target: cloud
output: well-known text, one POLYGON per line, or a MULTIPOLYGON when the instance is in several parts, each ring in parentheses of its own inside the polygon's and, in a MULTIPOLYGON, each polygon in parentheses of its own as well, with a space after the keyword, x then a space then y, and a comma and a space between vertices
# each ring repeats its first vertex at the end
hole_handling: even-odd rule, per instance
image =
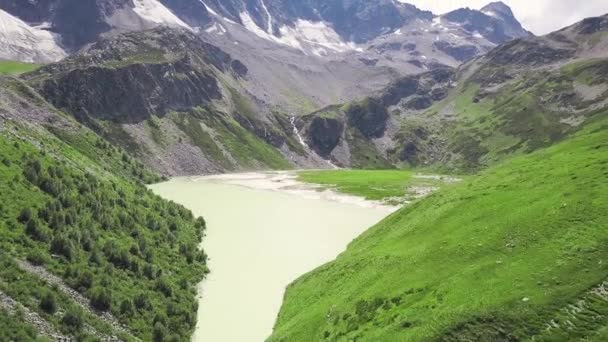
MULTIPOLYGON (((608 0, 503 0, 503 2, 510 6, 518 19, 523 25, 527 29, 538 35, 546 34, 577 22, 587 17, 597 16, 608 13, 608 0)), ((422 9, 427 9, 432 11, 437 14, 445 13, 457 8, 468 7, 478 9, 490 2, 492 0, 399 0, 399 1, 413 4, 422 9)))

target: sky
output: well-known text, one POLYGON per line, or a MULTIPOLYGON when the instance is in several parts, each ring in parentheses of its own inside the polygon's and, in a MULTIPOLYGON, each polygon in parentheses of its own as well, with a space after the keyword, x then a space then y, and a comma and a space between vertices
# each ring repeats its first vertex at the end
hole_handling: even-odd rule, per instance
MULTIPOLYGON (((524 27, 537 35, 543 35, 570 25, 587 17, 602 15, 608 13, 608 0, 503 0, 503 2, 510 6, 518 19, 524 27)), ((479 9, 493 0, 399 0, 401 1, 413 4, 422 9, 433 11, 436 14, 442 14, 461 7, 469 7, 475 9, 479 9)))

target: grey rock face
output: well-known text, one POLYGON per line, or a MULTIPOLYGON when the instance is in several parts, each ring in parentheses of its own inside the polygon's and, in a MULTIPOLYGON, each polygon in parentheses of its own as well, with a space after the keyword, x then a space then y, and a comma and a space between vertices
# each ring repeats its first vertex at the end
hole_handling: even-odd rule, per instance
POLYGON ((52 65, 26 76, 57 107, 81 117, 90 116, 96 118, 118 122, 139 122, 155 115, 163 115, 170 111, 185 110, 208 103, 212 100, 222 98, 218 82, 209 66, 213 66, 226 73, 232 73, 237 77, 245 76, 247 70, 242 64, 212 45, 205 43, 187 31, 159 28, 154 30, 127 34, 105 39, 93 45, 79 55, 68 59, 59 65, 52 65))
POLYGON ((342 136, 345 124, 336 118, 320 117, 315 117, 310 124, 308 131, 308 140, 313 149, 322 157, 328 157, 330 154, 338 144, 342 136))

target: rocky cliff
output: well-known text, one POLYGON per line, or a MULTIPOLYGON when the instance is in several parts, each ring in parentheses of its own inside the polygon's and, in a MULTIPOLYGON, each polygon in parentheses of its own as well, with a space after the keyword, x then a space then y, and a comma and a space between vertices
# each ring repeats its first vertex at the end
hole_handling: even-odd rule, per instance
POLYGON ((35 88, 52 104, 102 133, 105 137, 122 146, 151 166, 166 174, 198 174, 208 172, 270 168, 288 168, 298 165, 314 166, 320 162, 305 152, 295 139, 288 117, 272 112, 266 104, 249 95, 242 84, 247 82, 248 70, 242 63, 216 47, 204 42, 188 30, 163 27, 145 31, 127 33, 103 39, 64 61, 46 66, 22 77, 35 88))

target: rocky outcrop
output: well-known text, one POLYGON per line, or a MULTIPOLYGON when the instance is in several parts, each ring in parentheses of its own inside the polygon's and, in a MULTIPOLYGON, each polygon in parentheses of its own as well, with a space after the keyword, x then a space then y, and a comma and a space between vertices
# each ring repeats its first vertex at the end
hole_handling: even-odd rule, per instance
POLYGON ((356 103, 348 107, 346 114, 349 126, 356 128, 367 138, 379 138, 384 134, 388 118, 388 112, 382 101, 376 98, 369 98, 357 103, 356 103))
POLYGON ((308 124, 305 132, 308 142, 312 149, 325 158, 340 160, 344 159, 343 150, 347 148, 352 164, 357 158, 357 166, 366 167, 365 161, 386 160, 387 155, 395 155, 396 159, 414 163, 430 159, 424 152, 431 150, 431 148, 418 146, 418 141, 425 141, 430 135, 426 127, 417 127, 413 132, 414 139, 408 140, 404 137, 395 137, 393 132, 387 135, 390 125, 395 123, 398 119, 391 113, 394 107, 401 111, 420 112, 428 108, 434 103, 447 97, 456 77, 455 70, 450 68, 441 68, 423 74, 401 78, 394 82, 377 95, 342 106, 336 105, 328 107, 303 117, 308 124), (396 138, 404 144, 394 148, 391 141, 396 138), (380 141, 377 145, 372 141, 380 141))
POLYGON ((25 77, 54 105, 82 119, 89 117, 123 123, 136 123, 156 115, 161 116, 171 111, 186 111, 194 107, 206 105, 212 100, 218 100, 223 97, 214 69, 239 77, 246 76, 247 68, 216 47, 205 43, 187 31, 159 28, 154 30, 128 34, 102 40, 89 48, 82 53, 59 64, 51 65, 25 77))
POLYGON ((207 104, 213 99, 221 99, 222 95, 216 78, 210 73, 198 70, 193 65, 189 58, 185 57, 174 62, 159 64, 132 64, 117 68, 93 66, 85 69, 75 69, 56 78, 43 81, 39 87, 41 93, 57 107, 73 114, 78 118, 91 117, 123 123, 133 123, 143 121, 155 114, 161 116, 171 111, 183 111, 198 106, 207 104))
POLYGON ((608 31, 608 14, 600 17, 587 18, 574 27, 578 34, 582 34, 586 35, 591 34, 598 32, 604 31, 608 31))
MULTIPOLYGON (((103 39, 70 58, 21 76, 25 81, 57 108, 68 113, 158 171, 168 175, 186 175, 250 169, 289 168, 293 150, 302 150, 293 142, 291 127, 284 129, 274 114, 269 112, 263 103, 241 87, 242 80, 248 77, 249 68, 217 47, 204 42, 189 30, 161 27, 149 30, 128 33, 103 39)), ((308 163, 306 154, 298 160, 303 163, 308 163)))
POLYGON ((504 44, 493 50, 485 57, 491 64, 498 65, 530 66, 539 65, 544 65, 564 60, 573 57, 576 51, 572 48, 566 46, 553 44, 549 41, 543 38, 531 38, 525 39, 515 40, 504 44))
POLYGON ((459 61, 463 62, 472 58, 479 54, 479 50, 477 46, 468 44, 460 45, 452 44, 448 42, 441 41, 433 42, 433 46, 439 50, 449 55, 455 59, 459 61))
POLYGON ((344 124, 339 118, 319 117, 314 117, 310 123, 307 133, 309 146, 317 153, 321 156, 327 158, 338 144, 343 134, 344 128, 344 124))

